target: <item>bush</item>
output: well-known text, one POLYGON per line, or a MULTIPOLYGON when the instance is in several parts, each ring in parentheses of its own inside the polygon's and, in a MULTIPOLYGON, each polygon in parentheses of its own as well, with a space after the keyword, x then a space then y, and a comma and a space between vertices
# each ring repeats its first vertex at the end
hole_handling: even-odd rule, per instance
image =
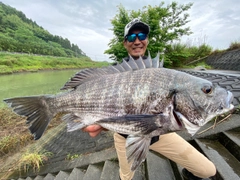
POLYGON ((236 41, 234 42, 232 42, 227 50, 231 50, 240 49, 240 42, 236 41))
POLYGON ((211 53, 212 49, 211 47, 205 44, 200 45, 199 47, 195 46, 187 46, 186 44, 176 43, 168 47, 166 51, 164 65, 168 67, 170 66, 175 67, 181 67, 188 63, 193 61, 207 56, 211 53))

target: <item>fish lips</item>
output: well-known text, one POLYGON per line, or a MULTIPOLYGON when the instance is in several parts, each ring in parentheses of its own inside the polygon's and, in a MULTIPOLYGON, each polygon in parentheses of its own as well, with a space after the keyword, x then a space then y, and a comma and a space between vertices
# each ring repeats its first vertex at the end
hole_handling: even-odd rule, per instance
POLYGON ((230 103, 234 102, 233 101, 233 94, 229 91, 227 91, 227 96, 224 101, 223 99, 222 102, 217 111, 208 115, 205 121, 202 121, 205 123, 201 124, 198 125, 202 126, 212 119, 213 118, 217 116, 221 115, 230 111, 233 109, 234 109, 234 105, 230 103))

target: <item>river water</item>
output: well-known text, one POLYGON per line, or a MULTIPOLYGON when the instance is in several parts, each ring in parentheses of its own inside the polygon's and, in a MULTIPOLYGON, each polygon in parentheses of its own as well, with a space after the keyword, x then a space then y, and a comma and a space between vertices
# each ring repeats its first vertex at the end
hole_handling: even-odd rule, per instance
POLYGON ((12 97, 23 96, 37 95, 44 94, 55 94, 61 92, 60 89, 75 73, 79 71, 79 70, 74 69, 76 70, 43 71, 31 73, 21 73, 6 75, 0 75, 0 107, 6 106, 3 100, 4 99, 12 97))

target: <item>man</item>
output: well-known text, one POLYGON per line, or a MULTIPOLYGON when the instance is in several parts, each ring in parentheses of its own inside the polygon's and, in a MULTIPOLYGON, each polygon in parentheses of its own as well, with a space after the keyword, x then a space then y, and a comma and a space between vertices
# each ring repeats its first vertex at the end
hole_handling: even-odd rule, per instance
MULTIPOLYGON (((185 179, 196 180, 209 177, 215 175, 216 171, 214 164, 210 161, 203 155, 199 152, 185 140, 175 133, 169 133, 156 138, 156 137, 153 138, 151 144, 150 149, 157 152, 161 154, 182 166, 184 168, 182 173, 185 179)), ((136 59, 140 56, 144 57, 148 44, 148 36, 150 29, 148 25, 142 22, 138 18, 134 19, 125 26, 124 35, 124 40, 123 44, 127 51, 129 55, 136 59)), ((125 144, 126 144, 126 135, 122 135, 115 133, 114 136, 115 147, 117 152, 119 163, 120 169, 119 171, 121 180, 131 180, 135 173, 130 170, 130 165, 127 160, 125 144)), ((88 132, 90 136, 94 137, 98 135, 103 129, 100 125, 92 125, 85 128, 84 131, 88 132)), ((128 57, 124 59, 128 60, 128 57)))

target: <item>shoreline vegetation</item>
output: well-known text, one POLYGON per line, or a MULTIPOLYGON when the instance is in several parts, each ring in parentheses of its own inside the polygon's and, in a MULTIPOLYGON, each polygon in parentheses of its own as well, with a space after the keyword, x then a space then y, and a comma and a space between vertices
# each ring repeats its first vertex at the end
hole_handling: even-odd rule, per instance
POLYGON ((109 62, 103 61, 105 62, 101 62, 93 61, 88 57, 87 56, 77 57, 79 58, 73 57, 64 57, 46 56, 26 54, 13 54, 1 52, 0 55, 0 75, 25 72, 35 72, 49 70, 56 70, 73 69, 77 69, 101 67, 109 65, 109 62))

